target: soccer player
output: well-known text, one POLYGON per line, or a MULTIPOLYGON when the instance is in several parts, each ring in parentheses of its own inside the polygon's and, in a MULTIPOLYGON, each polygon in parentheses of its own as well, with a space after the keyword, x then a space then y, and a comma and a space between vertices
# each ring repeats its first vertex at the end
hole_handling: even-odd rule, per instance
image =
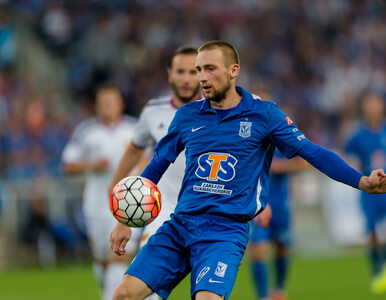
POLYGON ((132 137, 135 122, 135 118, 122 115, 123 109, 123 102, 120 91, 115 85, 105 84, 96 90, 96 117, 83 122, 76 127, 62 154, 62 160, 65 173, 70 174, 84 173, 86 177, 82 205, 90 247, 94 258, 93 269, 95 276, 103 294, 103 299, 110 300, 115 289, 122 279, 122 273, 127 267, 127 262, 137 251, 137 246, 140 233, 139 229, 134 230, 135 236, 127 246, 127 255, 120 257, 111 251, 109 243, 109 235, 116 222, 111 214, 109 206, 109 199, 106 193, 111 177, 124 151, 124 145, 128 144, 132 137))
MULTIPOLYGON (((364 120, 346 146, 346 152, 357 157, 361 164, 361 168, 364 174, 369 174, 373 168, 384 168, 386 165, 386 127, 384 118, 385 108, 384 100, 378 95, 374 93, 366 93, 362 99, 361 106, 364 120)), ((386 195, 371 195, 363 192, 361 195, 361 204, 365 217, 367 230, 369 234, 369 256, 372 268, 373 280, 370 288, 376 293, 386 292, 386 267, 385 263, 386 255, 386 245, 382 245, 377 235, 376 226, 380 221, 386 217, 386 195), (383 272, 382 265, 385 265, 383 272)))
MULTIPOLYGON (((304 169, 310 166, 308 163, 299 157, 295 157, 289 160, 277 149, 276 149, 272 160, 268 200, 272 213, 272 218, 268 228, 263 228, 257 219, 251 222, 251 228, 250 251, 252 268, 253 280, 257 289, 259 299, 264 300, 271 299, 268 294, 268 276, 266 263, 267 259, 269 242, 272 242, 275 247, 274 269, 275 273, 275 285, 272 300, 282 300, 286 299, 284 289, 289 263, 289 248, 291 244, 290 215, 290 199, 288 193, 288 182, 290 174, 304 169)), ((263 211, 259 216, 265 213, 263 211)))
MULTIPOLYGON (((175 211, 142 248, 128 269, 122 282, 115 291, 113 299, 142 299, 154 291, 163 298, 167 298, 172 290, 187 274, 191 273, 191 297, 197 300, 228 299, 249 239, 249 221, 266 207, 270 163, 276 145, 287 158, 299 155, 323 172, 335 179, 368 192, 386 193, 386 174, 381 170, 373 171, 369 177, 364 176, 350 167, 335 154, 312 143, 296 128, 290 118, 278 109, 274 103, 261 100, 236 84, 236 79, 239 74, 240 66, 237 52, 233 46, 223 41, 213 41, 200 46, 196 60, 198 76, 205 98, 182 106, 178 109, 165 137, 157 144, 153 158, 141 175, 157 183, 165 171, 185 148, 186 164, 185 173, 175 211)), ((115 227, 110 237, 112 249, 118 254, 124 253, 123 247, 130 234, 130 228, 115 227)))
MULTIPOLYGON (((143 110, 140 116, 139 121, 135 127, 131 142, 128 146, 116 170, 109 186, 109 191, 111 191, 116 183, 128 174, 136 164, 146 153, 145 148, 152 146, 159 142, 166 133, 178 107, 195 100, 199 99, 200 95, 199 90, 199 84, 195 67, 195 63, 197 54, 197 49, 190 47, 180 47, 174 53, 170 60, 167 71, 169 83, 173 92, 171 95, 150 100, 143 110)), ((162 208, 159 216, 150 224, 145 227, 141 239, 140 248, 145 244, 150 236, 155 233, 165 220, 169 219, 171 214, 175 208, 184 173, 185 165, 185 156, 182 154, 178 156, 175 162, 166 172, 158 184, 162 197, 162 208)), ((117 222, 118 227, 125 226, 117 222)), ((159 299, 155 294, 154 299, 159 299)))

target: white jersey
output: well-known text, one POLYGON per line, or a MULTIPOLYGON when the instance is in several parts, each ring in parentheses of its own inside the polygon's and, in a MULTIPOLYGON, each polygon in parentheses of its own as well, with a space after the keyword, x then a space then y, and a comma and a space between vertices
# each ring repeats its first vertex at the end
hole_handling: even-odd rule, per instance
MULTIPOLYGON (((134 126, 136 122, 135 118, 125 116, 118 122, 110 126, 103 123, 96 117, 83 122, 76 127, 71 137, 62 154, 62 163, 78 163, 84 161, 94 161, 100 159, 106 159, 108 162, 108 170, 101 172, 87 172, 83 196, 83 210, 85 217, 89 239, 94 256, 100 259, 107 258, 110 252, 109 236, 114 226, 117 222, 112 215, 109 207, 108 186, 124 152, 133 135, 134 126)), ((129 244, 127 248, 130 251, 134 246, 129 244)))
POLYGON ((127 145, 131 140, 136 119, 131 117, 124 117, 115 124, 109 126, 100 122, 98 118, 93 118, 83 122, 76 127, 71 137, 69 142, 66 146, 62 155, 62 159, 63 163, 78 163, 82 161, 94 161, 100 159, 106 159, 108 162, 108 170, 101 172, 87 172, 83 198, 83 207, 85 211, 97 214, 111 214, 109 207, 108 195, 107 189, 114 172, 118 165, 127 145))
MULTIPOLYGON (((150 100, 143 110, 134 131, 132 142, 138 147, 144 148, 149 146, 153 146, 161 140, 167 133, 168 128, 175 114, 177 107, 173 104, 171 96, 167 96, 150 100)), ((169 166, 157 185, 161 193, 161 212, 154 222, 148 225, 145 229, 145 231, 151 231, 151 227, 155 229, 162 224, 164 220, 168 219, 170 215, 175 209, 179 192, 184 174, 185 168, 185 156, 183 151, 178 157, 174 163, 169 166)))

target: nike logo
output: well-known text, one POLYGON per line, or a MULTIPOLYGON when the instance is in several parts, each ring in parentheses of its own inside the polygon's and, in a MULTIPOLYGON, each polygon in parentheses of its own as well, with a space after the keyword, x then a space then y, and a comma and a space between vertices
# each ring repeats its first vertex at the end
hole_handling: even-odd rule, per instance
POLYGON ((205 127, 205 125, 197 128, 192 128, 191 131, 194 132, 195 132, 205 127))
POLYGON ((210 278, 209 281, 211 283, 225 283, 221 281, 212 280, 212 278, 210 278))

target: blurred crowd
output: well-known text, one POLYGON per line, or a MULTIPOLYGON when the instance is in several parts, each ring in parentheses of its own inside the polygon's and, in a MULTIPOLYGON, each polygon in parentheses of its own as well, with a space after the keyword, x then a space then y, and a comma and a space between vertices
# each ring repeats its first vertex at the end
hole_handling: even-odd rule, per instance
POLYGON ((82 1, 17 0, 4 2, 1 23, 1 62, 0 85, 2 174, 9 178, 26 178, 47 172, 52 175, 59 175, 59 156, 73 122, 78 122, 79 118, 52 113, 56 105, 44 91, 34 91, 34 87, 28 86, 28 80, 13 71, 16 53, 15 37, 18 22, 29 27, 51 52, 67 65, 67 78, 66 87, 70 92, 72 105, 87 97, 91 99, 94 87, 104 81, 113 81, 121 87, 127 103, 127 113, 137 114, 149 98, 167 93, 168 85, 165 78, 165 70, 168 58, 175 48, 183 44, 198 46, 207 40, 221 39, 234 43, 240 52, 242 71, 240 83, 256 93, 269 94, 282 107, 290 111, 301 129, 318 142, 334 146, 338 142, 337 129, 343 123, 357 119, 357 100, 364 90, 373 89, 383 93, 386 85, 386 5, 384 1, 336 0, 319 0, 310 2, 305 0, 281 1, 262 0, 222 1, 183 0, 155 1, 151 0, 137 1, 112 0, 108 1, 82 1))
POLYGON ((381 0, 293 0, 289 1, 271 0, 166 0, 162 1, 152 0, 85 0, 1 0, 0 6, 0 178, 14 180, 61 176, 60 155, 73 127, 92 113, 93 91, 97 85, 107 81, 115 83, 120 87, 125 98, 127 113, 137 115, 148 99, 169 93, 165 70, 169 56, 180 45, 199 46, 208 40, 221 39, 234 44, 239 51, 242 71, 239 83, 255 93, 267 95, 292 116, 300 129, 313 140, 325 146, 339 148, 347 131, 358 118, 358 101, 362 93, 371 89, 385 96, 386 78, 386 2, 381 0), (18 71, 18 37, 20 29, 29 30, 51 55, 64 64, 66 73, 64 85, 67 97, 65 106, 51 87, 34 86, 31 75, 18 71))

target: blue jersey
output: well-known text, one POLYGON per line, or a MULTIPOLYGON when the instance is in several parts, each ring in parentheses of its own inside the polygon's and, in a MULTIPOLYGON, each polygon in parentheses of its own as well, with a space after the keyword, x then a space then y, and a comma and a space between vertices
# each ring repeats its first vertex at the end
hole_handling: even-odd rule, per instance
POLYGON ((362 165, 361 165, 363 173, 367 176, 369 176, 372 170, 380 168, 384 169, 386 166, 386 125, 382 124, 377 131, 371 131, 366 124, 362 124, 359 128, 357 132, 351 139, 346 146, 346 152, 354 155, 358 157, 362 165))
MULTIPOLYGON (((274 214, 275 213, 280 213, 284 211, 287 212, 289 208, 288 197, 288 180, 289 176, 288 173, 272 174, 271 172, 270 181, 269 203, 274 214)), ((274 158, 276 157, 280 159, 286 158, 277 148, 274 154, 274 158)))
POLYGON ((217 114, 216 110, 210 107, 209 101, 205 99, 184 105, 178 109, 166 135, 158 144, 155 149, 158 155, 173 163, 179 153, 185 149, 186 161, 185 174, 179 195, 178 203, 175 212, 185 214, 210 214, 232 218, 242 221, 250 220, 266 205, 269 188, 269 170, 275 148, 274 143, 287 158, 292 157, 309 141, 294 125, 290 118, 280 111, 273 102, 263 101, 240 87, 236 87, 237 92, 242 96, 240 103, 228 114, 222 118, 217 114))
MULTIPOLYGON (((378 130, 374 131, 370 130, 364 122, 358 129, 356 133, 349 141, 346 146, 346 152, 354 155, 360 160, 363 173, 367 176, 369 176, 372 170, 381 168, 385 170, 386 164, 386 124, 381 125, 378 130)), ((386 194, 369 194, 365 192, 362 192, 362 199, 386 199, 386 194)))

